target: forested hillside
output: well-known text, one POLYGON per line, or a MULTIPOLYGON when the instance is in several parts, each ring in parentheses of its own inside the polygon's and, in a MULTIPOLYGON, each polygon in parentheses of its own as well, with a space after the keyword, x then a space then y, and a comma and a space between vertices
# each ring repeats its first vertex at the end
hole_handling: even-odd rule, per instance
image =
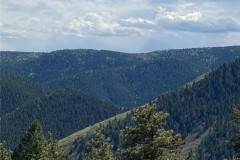
POLYGON ((76 50, 61 50, 48 53, 36 53, 14 52, 1 52, 1 69, 7 71, 29 78, 46 86, 53 88, 57 88, 67 86, 79 89, 88 95, 101 98, 122 106, 138 106, 147 103, 162 93, 179 87, 190 81, 199 75, 235 58, 240 56, 240 46, 233 46, 231 47, 199 48, 193 49, 186 49, 159 51, 149 53, 129 54, 111 51, 82 49, 76 50))
MULTIPOLYGON (((177 132, 181 133, 182 137, 184 138, 195 135, 192 140, 193 141, 202 137, 199 146, 187 146, 193 151, 189 150, 190 155, 189 159, 228 159, 232 158, 232 148, 228 142, 237 131, 231 123, 230 118, 230 114, 232 111, 233 106, 240 108, 240 58, 230 63, 225 64, 210 73, 202 80, 187 85, 180 89, 163 94, 157 98, 157 100, 153 101, 157 106, 158 110, 168 112, 170 115, 167 121, 167 128, 170 128, 177 132)), ((128 116, 127 119, 119 121, 117 120, 110 122, 105 133, 108 138, 109 136, 115 144, 115 150, 118 146, 119 142, 119 130, 132 123, 128 116)), ((68 157, 80 156, 80 160, 83 151, 84 153, 85 140, 83 139, 78 139, 73 144, 68 157)))
POLYGON ((227 141, 232 132, 234 132, 233 128, 230 125, 230 121, 229 114, 231 113, 233 105, 240 105, 240 59, 239 59, 229 64, 225 64, 223 65, 215 71, 209 74, 204 80, 182 89, 174 91, 159 97, 156 102, 158 106, 159 110, 163 110, 171 114, 171 116, 168 123, 170 128, 172 128, 179 132, 185 137, 190 133, 198 132, 199 133, 209 132, 207 137, 202 143, 199 149, 198 154, 204 159, 208 159, 209 157, 212 159, 218 159, 231 158, 231 153, 229 145, 226 141, 227 141))
POLYGON ((74 89, 69 88, 54 90, 47 89, 30 81, 25 80, 9 73, 1 72, 0 76, 1 84, 1 112, 0 123, 1 129, 0 140, 1 142, 6 141, 8 146, 12 148, 17 144, 26 129, 34 119, 39 119, 43 125, 44 131, 51 131, 58 138, 64 137, 78 130, 122 112, 122 108, 86 95, 74 89))

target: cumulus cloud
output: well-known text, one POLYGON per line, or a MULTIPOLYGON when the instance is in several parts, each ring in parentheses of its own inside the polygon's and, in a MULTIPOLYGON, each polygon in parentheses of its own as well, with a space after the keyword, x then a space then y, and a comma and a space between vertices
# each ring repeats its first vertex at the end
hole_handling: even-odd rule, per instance
POLYGON ((141 18, 129 18, 127 19, 122 19, 123 22, 135 24, 147 24, 154 25, 155 23, 153 21, 141 18))
POLYGON ((239 17, 240 13, 239 7, 240 1, 234 0, 230 3, 226 0, 206 0, 200 1, 190 0, 186 1, 182 0, 80 0, 71 0, 67 1, 51 0, 24 0, 20 1, 12 0, 7 0, 1 2, 1 18, 0 33, 2 46, 9 47, 4 49, 12 50, 16 50, 24 44, 31 44, 32 48, 36 47, 40 49, 45 47, 52 50, 62 46, 74 48, 74 44, 77 48, 81 47, 83 48, 108 49, 126 51, 132 51, 136 50, 149 51, 156 49, 167 48, 173 48, 181 46, 184 48, 192 44, 194 48, 197 47, 190 38, 202 39, 206 42, 208 37, 211 41, 215 41, 214 45, 230 42, 234 44, 240 43, 240 40, 236 38, 240 33, 240 21, 239 17), (217 39, 212 38, 213 34, 217 39), (89 42, 92 42, 91 46, 89 42))
POLYGON ((136 30, 132 28, 127 28, 122 26, 118 23, 115 21, 113 21, 111 16, 110 13, 106 12, 97 13, 91 12, 90 12, 81 17, 74 19, 70 20, 67 25, 66 28, 68 28, 71 33, 75 33, 79 36, 95 35, 108 36, 121 36, 134 34, 138 34, 140 33, 136 30))
POLYGON ((157 16, 156 19, 159 20, 165 19, 169 20, 178 21, 198 21, 201 17, 202 16, 201 12, 197 12, 181 13, 183 14, 176 12, 171 12, 165 11, 161 8, 160 12, 158 12, 156 16, 157 16))
POLYGON ((0 33, 0 34, 3 39, 17 39, 22 37, 23 33, 20 33, 20 32, 16 30, 10 30, 12 29, 8 30, 5 30, 0 33))
POLYGON ((156 20, 164 20, 181 21, 199 21, 199 19, 200 19, 202 15, 201 12, 191 12, 183 13, 176 11, 167 11, 166 8, 164 8, 160 6, 156 15, 156 20))
POLYGON ((130 27, 132 27, 140 29, 142 32, 143 34, 143 31, 150 33, 154 30, 153 29, 155 26, 156 25, 154 20, 146 19, 138 17, 140 18, 136 18, 130 17, 131 18, 121 19, 119 23, 123 26, 130 27))
POLYGON ((191 32, 213 33, 220 32, 218 33, 225 32, 236 32, 240 31, 240 27, 239 22, 238 22, 232 18, 223 18, 220 16, 213 16, 209 15, 209 13, 204 10, 204 8, 194 10, 193 5, 193 3, 182 3, 184 4, 180 4, 175 8, 171 10, 163 7, 161 6, 158 7, 156 13, 156 23, 166 29, 173 30, 181 30, 191 32))

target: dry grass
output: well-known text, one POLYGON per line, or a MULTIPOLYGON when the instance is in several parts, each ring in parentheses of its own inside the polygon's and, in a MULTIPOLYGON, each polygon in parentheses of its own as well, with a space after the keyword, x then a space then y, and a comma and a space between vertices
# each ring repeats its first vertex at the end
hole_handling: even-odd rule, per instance
POLYGON ((124 119, 127 115, 131 113, 131 110, 123 113, 122 113, 110 118, 95 124, 83 129, 79 131, 74 133, 71 135, 60 140, 59 141, 59 145, 67 149, 68 149, 77 138, 84 137, 87 135, 91 135, 92 134, 101 126, 105 126, 110 122, 114 121, 115 120, 120 120, 124 119))
POLYGON ((191 151, 194 153, 204 138, 209 134, 209 130, 205 131, 203 134, 199 135, 198 133, 188 135, 184 141, 187 143, 183 146, 183 147, 181 151, 181 155, 182 155, 184 159, 188 157, 188 156, 191 151))

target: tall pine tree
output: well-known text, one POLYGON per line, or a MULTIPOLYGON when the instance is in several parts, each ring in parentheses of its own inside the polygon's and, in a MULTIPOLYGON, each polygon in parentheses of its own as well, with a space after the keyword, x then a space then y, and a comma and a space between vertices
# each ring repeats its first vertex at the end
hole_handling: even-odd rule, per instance
POLYGON ((11 153, 6 147, 5 143, 0 143, 0 160, 11 160, 11 153))
MULTIPOLYGON (((240 130, 239 130, 237 135, 235 136, 237 137, 232 138, 231 141, 232 144, 235 152, 235 157, 236 159, 240 159, 240 130)), ((240 110, 235 107, 233 109, 232 116, 231 114, 233 122, 239 126, 240 126, 240 110)))
POLYGON ((98 129, 93 137, 89 142, 88 146, 88 150, 89 150, 87 154, 86 155, 86 159, 89 160, 116 160, 112 152, 112 148, 110 144, 108 139, 103 135, 101 129, 98 129))
POLYGON ((58 160, 63 158, 64 157, 64 153, 62 149, 58 147, 57 142, 58 141, 53 140, 51 134, 47 140, 46 137, 45 138, 40 122, 36 119, 31 125, 25 134, 21 141, 19 145, 14 149, 12 157, 13 160, 58 160))
POLYGON ((156 112, 156 107, 153 103, 153 105, 147 105, 139 109, 133 117, 133 119, 136 123, 136 126, 128 127, 122 131, 123 143, 122 147, 119 151, 122 158, 128 160, 157 160, 176 159, 180 159, 180 152, 181 146, 183 142, 179 134, 174 135, 173 130, 165 130, 163 127, 169 114, 162 112, 156 112))
POLYGON ((59 160, 63 159, 66 153, 63 149, 62 150, 58 144, 58 141, 54 139, 53 138, 52 133, 49 132, 47 138, 46 151, 47 155, 45 156, 49 159, 47 160, 59 160))
POLYGON ((45 139, 41 124, 40 123, 38 120, 34 121, 25 134, 21 141, 21 142, 15 150, 14 148, 13 154, 12 156, 13 160, 30 160, 34 159, 35 160, 40 159, 44 159, 45 155, 45 149, 46 139, 45 139))

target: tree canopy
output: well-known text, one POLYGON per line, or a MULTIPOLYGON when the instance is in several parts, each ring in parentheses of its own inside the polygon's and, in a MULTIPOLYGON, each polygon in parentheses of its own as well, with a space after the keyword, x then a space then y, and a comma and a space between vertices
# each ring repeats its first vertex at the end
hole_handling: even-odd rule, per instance
MULTIPOLYGON (((240 158, 240 129, 237 134, 234 138, 231 139, 231 142, 235 152, 235 157, 240 158)), ((240 124, 240 110, 235 107, 234 107, 232 112, 232 116, 231 114, 233 122, 239 126, 240 124)))
POLYGON ((5 143, 0 143, 0 160, 11 160, 11 152, 6 148, 5 143))
POLYGON ((162 112, 156 112, 156 105, 152 104, 152 105, 149 104, 139 109, 133 117, 133 119, 137 124, 134 126, 128 127, 122 131, 123 143, 122 147, 119 151, 123 159, 130 160, 152 160, 175 159, 180 159, 180 152, 181 146, 183 142, 179 134, 174 134, 173 130, 165 130, 163 127, 169 114, 162 112))
POLYGON ((92 139, 89 141, 88 146, 87 145, 89 151, 88 152, 86 155, 87 160, 116 160, 112 152, 112 148, 109 142, 109 139, 108 139, 101 133, 101 129, 98 129, 92 139))
POLYGON ((63 158, 65 153, 64 152, 57 144, 57 141, 53 140, 51 134, 48 139, 45 136, 40 123, 37 119, 31 125, 21 140, 20 144, 15 148, 12 155, 12 159, 15 160, 58 160, 63 158))

